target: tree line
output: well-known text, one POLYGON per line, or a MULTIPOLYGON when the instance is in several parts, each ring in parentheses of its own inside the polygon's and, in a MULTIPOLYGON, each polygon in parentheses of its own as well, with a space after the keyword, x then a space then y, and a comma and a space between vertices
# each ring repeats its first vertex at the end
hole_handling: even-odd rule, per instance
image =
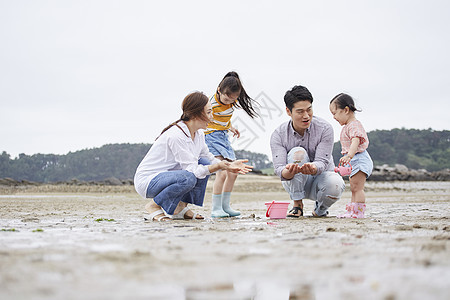
MULTIPOLYGON (((389 165, 400 164, 404 165, 411 169, 424 169, 430 172, 439 171, 445 169, 450 169, 450 130, 438 131, 430 129, 422 130, 401 128, 403 129, 381 130, 377 130, 368 132, 369 144, 368 150, 373 160, 375 166, 387 164, 389 165)), ((334 144, 333 155, 335 164, 339 163, 341 147, 339 142, 334 144)))
MULTIPOLYGON (((69 153, 64 155, 48 154, 37 154, 31 155, 19 154, 18 158, 12 159, 4 150, 0 156, 0 178, 11 178, 17 180, 23 180, 39 182, 53 182, 68 181, 74 179, 82 181, 100 181, 112 177, 124 180, 133 178, 137 167, 152 145, 143 143, 139 144, 133 144, 126 143, 122 144, 111 144, 105 145, 99 148, 87 149, 69 153)), ((266 155, 243 150, 238 150, 236 153, 237 157, 244 157, 249 159, 249 163, 259 170, 271 167, 271 162, 266 155)))
MULTIPOLYGON (((64 155, 48 154, 40 154, 28 155, 22 154, 12 160, 10 155, 4 151, 0 156, 0 178, 11 178, 17 180, 24 180, 40 182, 49 182, 68 181, 74 179, 85 181, 99 181, 112 177, 125 180, 133 178, 137 166, 150 148, 152 144, 110 144, 97 148, 87 149, 69 153, 64 155)), ((368 150, 374 161, 374 165, 387 165, 402 164, 411 169, 425 169, 431 172, 450 168, 450 131, 444 131, 405 129, 395 129, 391 130, 377 130, 368 133, 370 144, 368 150)), ((272 168, 272 164, 267 155, 243 150, 237 150, 235 155, 239 158, 248 158, 250 163, 257 170, 272 168)), ((337 166, 340 156, 340 142, 334 144, 333 157, 337 166)))

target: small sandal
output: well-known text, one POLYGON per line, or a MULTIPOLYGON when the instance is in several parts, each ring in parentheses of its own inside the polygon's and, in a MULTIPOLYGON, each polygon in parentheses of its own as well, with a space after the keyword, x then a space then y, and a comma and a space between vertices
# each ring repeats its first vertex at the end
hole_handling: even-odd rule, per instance
POLYGON ((193 212, 193 213, 192 217, 187 216, 186 213, 186 212, 190 210, 189 207, 186 206, 184 209, 177 214, 174 214, 172 217, 173 220, 190 220, 188 219, 197 220, 203 220, 204 218, 204 217, 198 214, 193 212))
POLYGON ((144 220, 149 221, 156 221, 160 222, 169 221, 170 219, 169 217, 165 215, 164 211, 161 209, 149 214, 148 218, 144 217, 144 220), (162 215, 158 217, 157 217, 158 215, 162 215), (166 218, 165 220, 163 219, 166 218))
POLYGON ((298 217, 303 216, 303 209, 300 207, 294 207, 289 211, 289 215, 288 213, 287 217, 296 218, 300 218, 298 217), (300 214, 299 212, 300 210, 300 214))

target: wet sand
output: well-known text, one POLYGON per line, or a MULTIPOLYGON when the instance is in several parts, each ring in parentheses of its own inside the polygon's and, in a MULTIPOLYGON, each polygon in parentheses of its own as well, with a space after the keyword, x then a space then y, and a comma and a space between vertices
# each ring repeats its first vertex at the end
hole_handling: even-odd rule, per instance
MULTIPOLYGON (((144 222, 143 206, 147 202, 138 196, 131 186, 111 187, 36 186, 0 189, 0 299, 288 299, 449 299, 450 288, 450 182, 368 182, 366 190, 367 202, 366 219, 338 219, 334 217, 342 212, 350 197, 348 185, 342 199, 330 209, 330 216, 325 218, 310 218, 314 204, 311 200, 304 200, 306 216, 298 219, 269 220, 265 216, 265 201, 289 200, 277 178, 251 175, 239 177, 232 198, 233 207, 243 212, 241 217, 216 220, 208 219, 200 221, 144 222)), ((192 209, 208 217, 211 209, 211 183, 210 179, 204 207, 192 209)))

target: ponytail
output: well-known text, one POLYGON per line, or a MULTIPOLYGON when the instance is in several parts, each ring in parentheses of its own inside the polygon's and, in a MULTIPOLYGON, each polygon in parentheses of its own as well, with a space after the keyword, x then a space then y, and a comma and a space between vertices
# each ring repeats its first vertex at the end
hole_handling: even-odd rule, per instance
POLYGON ((182 118, 180 118, 180 119, 170 124, 166 127, 164 128, 160 134, 155 140, 155 141, 165 132, 173 126, 176 126, 182 130, 184 134, 188 137, 187 133, 185 132, 184 131, 178 124, 178 122, 182 121, 182 118))
POLYGON ((238 101, 234 104, 237 107, 242 108, 251 118, 255 118, 258 115, 253 106, 257 102, 251 98, 246 92, 240 80, 239 76, 236 72, 232 71, 226 74, 220 83, 218 88, 223 94, 235 93, 239 92, 238 101))

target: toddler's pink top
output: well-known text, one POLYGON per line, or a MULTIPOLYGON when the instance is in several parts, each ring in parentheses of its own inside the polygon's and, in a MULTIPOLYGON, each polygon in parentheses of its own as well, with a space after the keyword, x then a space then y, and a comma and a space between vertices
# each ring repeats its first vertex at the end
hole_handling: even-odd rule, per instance
POLYGON ((360 153, 367 149, 369 142, 367 134, 363 127, 362 123, 358 120, 354 120, 344 126, 341 132, 340 137, 340 141, 342 149, 341 153, 344 154, 348 153, 351 144, 351 140, 356 137, 360 138, 360 143, 358 146, 356 153, 360 153))

